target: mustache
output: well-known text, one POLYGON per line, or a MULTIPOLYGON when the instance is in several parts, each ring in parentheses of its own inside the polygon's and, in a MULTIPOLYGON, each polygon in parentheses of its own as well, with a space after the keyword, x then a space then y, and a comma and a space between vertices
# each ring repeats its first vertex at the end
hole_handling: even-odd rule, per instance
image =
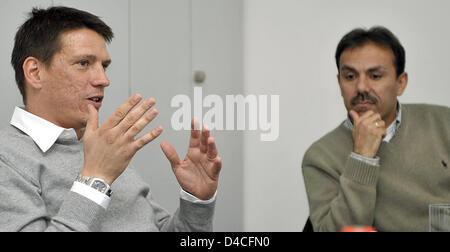
POLYGON ((374 97, 368 93, 358 93, 358 95, 354 98, 352 99, 351 103, 354 107, 357 103, 362 102, 364 102, 368 100, 369 101, 373 103, 373 104, 377 104, 378 102, 378 100, 374 97))

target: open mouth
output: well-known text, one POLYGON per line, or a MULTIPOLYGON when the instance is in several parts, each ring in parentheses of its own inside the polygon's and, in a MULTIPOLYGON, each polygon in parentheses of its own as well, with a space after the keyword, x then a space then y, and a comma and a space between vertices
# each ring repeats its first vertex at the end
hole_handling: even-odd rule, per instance
POLYGON ((101 102, 103 98, 101 97, 93 97, 91 98, 87 98, 90 100, 96 102, 101 102))
POLYGON ((101 107, 103 99, 103 96, 92 96, 94 97, 90 97, 86 99, 91 102, 97 110, 101 107))

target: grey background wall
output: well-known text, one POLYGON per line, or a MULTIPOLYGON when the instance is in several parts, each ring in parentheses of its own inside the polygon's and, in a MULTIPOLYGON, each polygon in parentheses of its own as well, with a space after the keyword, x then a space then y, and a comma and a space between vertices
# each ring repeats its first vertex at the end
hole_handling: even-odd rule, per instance
POLYGON ((203 86, 203 95, 216 94, 222 97, 229 94, 280 95, 280 136, 275 142, 260 142, 260 131, 214 131, 224 162, 219 189, 215 222, 215 231, 300 231, 309 213, 300 166, 303 154, 311 143, 338 125, 346 116, 336 79, 337 72, 333 56, 338 40, 352 28, 379 24, 389 27, 404 44, 407 54, 406 68, 410 77, 409 87, 399 101, 431 103, 450 106, 450 76, 446 74, 450 66, 450 31, 449 2, 445 0, 400 0, 394 1, 318 0, 91 0, 3 0, 0 4, 0 30, 2 37, 0 44, 0 127, 8 124, 14 106, 23 104, 14 81, 14 74, 9 62, 15 32, 33 6, 67 5, 92 12, 104 19, 114 30, 115 38, 109 48, 113 63, 107 73, 111 81, 100 116, 102 122, 130 95, 138 92, 147 97, 155 97, 160 114, 152 126, 162 125, 166 130, 161 137, 141 150, 132 161, 132 165, 150 185, 155 198, 172 213, 178 205, 179 186, 159 146, 162 140, 170 141, 182 156, 186 153, 189 136, 188 131, 176 131, 171 128, 170 119, 176 109, 170 106, 171 99, 178 94, 193 96, 193 72, 203 70, 208 76, 203 86))

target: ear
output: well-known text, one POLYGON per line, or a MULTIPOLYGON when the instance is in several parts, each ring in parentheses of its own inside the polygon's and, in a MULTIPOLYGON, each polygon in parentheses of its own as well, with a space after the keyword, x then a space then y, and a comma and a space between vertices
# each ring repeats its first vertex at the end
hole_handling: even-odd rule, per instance
POLYGON ((408 74, 405 72, 398 77, 397 82, 397 96, 401 96, 405 90, 407 86, 408 82, 408 74))
POLYGON ((43 68, 43 64, 37 59, 33 57, 29 57, 24 61, 23 65, 23 69, 25 80, 25 85, 29 85, 31 88, 36 89, 40 89, 42 88, 41 77, 43 68))

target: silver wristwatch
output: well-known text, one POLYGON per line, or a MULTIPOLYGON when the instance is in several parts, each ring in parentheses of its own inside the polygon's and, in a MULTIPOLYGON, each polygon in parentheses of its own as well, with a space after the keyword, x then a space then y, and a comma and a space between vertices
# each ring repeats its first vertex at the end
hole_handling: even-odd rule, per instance
POLYGON ((94 189, 98 190, 100 192, 105 194, 109 197, 111 197, 112 193, 112 191, 110 185, 105 181, 103 179, 97 178, 88 177, 81 174, 80 173, 76 179, 76 181, 87 185, 94 189))

